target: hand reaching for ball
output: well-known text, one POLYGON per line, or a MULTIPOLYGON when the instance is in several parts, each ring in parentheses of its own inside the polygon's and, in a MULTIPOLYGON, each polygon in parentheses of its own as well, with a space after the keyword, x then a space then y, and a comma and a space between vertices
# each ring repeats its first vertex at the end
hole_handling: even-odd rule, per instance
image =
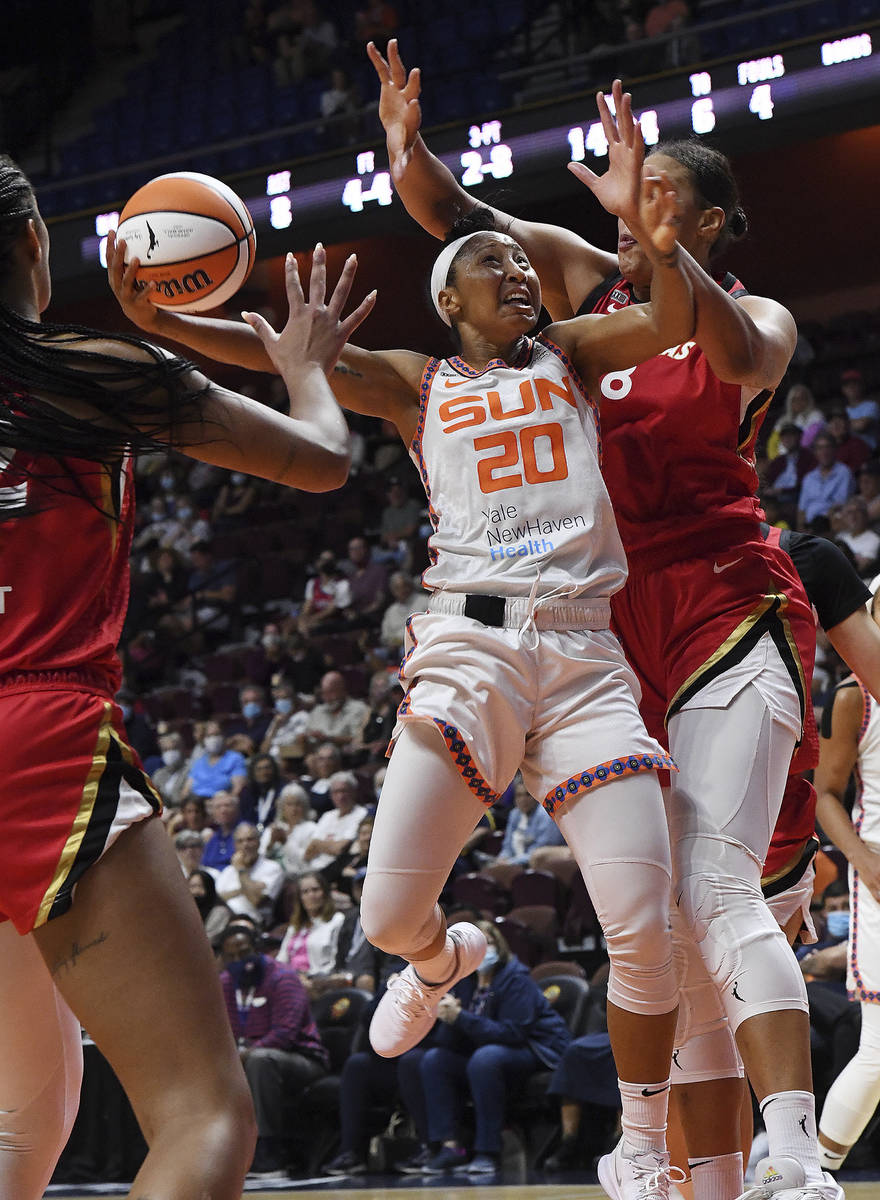
POLYGON ((243 312, 242 317, 256 332, 274 366, 285 379, 310 364, 318 365, 326 375, 332 370, 345 343, 373 308, 377 294, 375 290, 368 294, 356 309, 343 319, 342 312, 348 298, 357 268, 356 256, 352 254, 347 259, 339 279, 326 305, 326 250, 320 242, 314 250, 308 298, 304 295, 294 254, 288 254, 285 263, 285 277, 289 306, 288 322, 279 334, 256 312, 243 312))

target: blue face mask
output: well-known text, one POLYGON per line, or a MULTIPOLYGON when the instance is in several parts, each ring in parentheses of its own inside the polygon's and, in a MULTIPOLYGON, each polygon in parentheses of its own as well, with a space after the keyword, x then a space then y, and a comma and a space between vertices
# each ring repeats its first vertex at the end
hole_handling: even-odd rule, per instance
POLYGON ((487 971, 495 967, 499 961, 499 953, 497 948, 489 943, 481 963, 479 969, 483 971, 487 971))
POLYGON ((276 713, 285 715, 291 713, 293 708, 293 701, 289 698, 277 698, 274 705, 276 713))
POLYGON ((848 936, 850 928, 850 912, 845 910, 843 911, 831 911, 826 916, 826 927, 828 936, 841 939, 848 936))
POLYGON ((254 701, 243 704, 242 713, 246 719, 252 719, 258 716, 261 711, 261 705, 254 701))
POLYGON ((255 953, 243 959, 229 963, 227 968, 236 988, 248 989, 259 986, 264 974, 264 969, 261 955, 255 953))

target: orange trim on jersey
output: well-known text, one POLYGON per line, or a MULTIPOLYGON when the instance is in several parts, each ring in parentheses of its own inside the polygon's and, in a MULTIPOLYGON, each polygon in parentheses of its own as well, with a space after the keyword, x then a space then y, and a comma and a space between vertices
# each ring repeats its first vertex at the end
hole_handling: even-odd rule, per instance
POLYGON ((83 791, 77 814, 49 886, 42 899, 35 922, 35 927, 45 924, 53 904, 73 865, 92 817, 102 774, 107 766, 107 754, 113 732, 111 721, 112 705, 105 701, 91 765, 83 791))

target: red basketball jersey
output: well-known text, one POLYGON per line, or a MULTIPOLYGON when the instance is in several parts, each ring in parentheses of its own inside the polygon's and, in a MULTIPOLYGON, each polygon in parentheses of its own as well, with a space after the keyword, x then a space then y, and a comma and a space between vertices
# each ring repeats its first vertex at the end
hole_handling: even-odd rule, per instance
MULTIPOLYGON (((756 396, 741 419, 741 385, 723 383, 713 372, 700 348, 691 341, 671 348, 636 367, 603 376, 599 400, 603 441, 603 472, 631 568, 648 568, 708 553, 716 554, 754 537, 761 511, 755 496, 758 486, 753 447, 772 394, 765 390, 756 396)), ((583 304, 579 312, 608 313, 637 302, 627 281, 618 275, 605 280, 583 304)), ((748 294, 742 284, 729 273, 720 284, 733 298, 748 294)))
POLYGON ((56 460, 20 452, 0 459, 6 466, 0 473, 0 492, 7 506, 15 505, 15 515, 4 520, 5 512, 0 512, 0 686, 34 677, 80 684, 114 696, 122 674, 116 650, 127 608, 129 585, 128 560, 134 515, 131 461, 127 460, 105 466, 79 459, 56 460))

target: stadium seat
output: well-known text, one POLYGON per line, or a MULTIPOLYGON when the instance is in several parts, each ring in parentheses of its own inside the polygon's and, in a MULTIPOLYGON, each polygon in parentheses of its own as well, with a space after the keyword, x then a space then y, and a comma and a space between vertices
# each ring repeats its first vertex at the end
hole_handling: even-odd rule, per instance
POLYGON ((452 885, 452 894, 456 904, 472 906, 490 917, 496 917, 508 911, 511 906, 511 901, 508 892, 498 881, 479 873, 467 873, 456 877, 452 885))
POLYGON ((516 875, 509 886, 512 902, 515 908, 525 905, 539 905, 552 907, 559 915, 563 902, 563 892, 558 879, 552 872, 533 870, 524 870, 516 875))

